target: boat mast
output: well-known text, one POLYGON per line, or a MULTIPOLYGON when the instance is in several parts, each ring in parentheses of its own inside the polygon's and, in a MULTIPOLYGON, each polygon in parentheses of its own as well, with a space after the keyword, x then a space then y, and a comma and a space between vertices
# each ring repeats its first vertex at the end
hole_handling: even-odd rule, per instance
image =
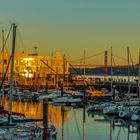
POLYGON ((86 51, 84 49, 84 82, 85 84, 85 80, 86 76, 85 77, 86 73, 86 67, 85 69, 86 65, 85 67, 86 61, 85 63, 86 55, 86 51))
POLYGON ((13 29, 12 42, 12 50, 11 54, 12 58, 11 64, 10 79, 10 87, 9 102, 9 115, 8 122, 11 123, 12 123, 12 97, 13 91, 14 77, 14 63, 15 49, 16 34, 16 30, 17 26, 16 24, 12 24, 13 29))
POLYGON ((63 56, 63 82, 65 82, 65 53, 63 56))
POLYGON ((130 51, 128 46, 127 48, 127 54, 128 66, 128 94, 130 94, 130 62, 129 57, 130 59, 129 55, 130 57, 130 51))
POLYGON ((110 48, 111 50, 111 86, 110 84, 111 88, 111 93, 113 93, 113 88, 112 87, 113 83, 112 74, 113 74, 112 63, 113 56, 112 53, 112 47, 110 48))
POLYGON ((138 95, 140 99, 140 51, 139 53, 139 66, 138 70, 139 68, 138 75, 138 87, 139 91, 138 89, 138 95))
MULTIPOLYGON (((2 78, 4 78, 4 30, 2 30, 2 78)), ((4 109, 4 83, 2 86, 2 106, 4 109)))
MULTIPOLYGON (((85 106, 85 102, 83 105, 83 140, 85 140, 85 123, 86 117, 86 113, 85 110, 86 112, 85 106)), ((85 91, 84 90, 84 92, 85 92, 85 91)))

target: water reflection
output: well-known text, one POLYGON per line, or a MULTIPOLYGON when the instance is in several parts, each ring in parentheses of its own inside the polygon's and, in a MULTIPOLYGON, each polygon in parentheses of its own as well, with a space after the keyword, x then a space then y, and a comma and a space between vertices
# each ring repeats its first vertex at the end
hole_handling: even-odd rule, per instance
MULTIPOLYGON (((100 112, 88 112, 88 116, 93 118, 94 120, 95 121, 102 125, 104 123, 108 123, 109 125, 108 129, 110 130, 109 135, 109 139, 112 140, 124 140, 122 139, 131 140, 140 140, 140 122, 133 122, 129 120, 125 119, 127 120, 120 119, 113 115, 102 115, 102 113, 100 112)), ((106 128, 107 130, 107 127, 106 128)))
MULTIPOLYGON (((13 109, 12 111, 14 112, 21 113, 25 114, 26 117, 33 118, 38 118, 38 119, 43 117, 43 103, 41 102, 25 102, 15 101, 15 99, 12 103, 13 109)), ((53 123, 57 128, 61 123, 61 107, 59 106, 54 106, 51 104, 49 104, 48 110, 49 114, 48 119, 49 119, 49 123, 53 123)), ((8 110, 8 99, 5 99, 5 104, 4 109, 7 110, 8 110)), ((65 116, 64 121, 67 121, 67 111, 65 111, 64 115, 65 113, 65 116)), ((0 102, 1 104, 1 100, 0 102)))
MULTIPOLYGON (((58 133, 58 140, 91 140, 95 139, 108 140, 140 140, 140 123, 132 122, 133 121, 119 119, 115 116, 104 116, 103 117, 102 112, 87 112, 85 106, 82 107, 84 108, 76 108, 60 106, 54 106, 51 104, 49 104, 49 123, 54 123, 57 129, 58 133)), ((28 117, 37 118, 42 118, 43 114, 42 111, 43 109, 42 102, 23 102, 13 101, 13 110, 14 112, 23 113, 28 117)), ((8 102, 6 99, 5 104, 5 109, 8 109, 8 102)))

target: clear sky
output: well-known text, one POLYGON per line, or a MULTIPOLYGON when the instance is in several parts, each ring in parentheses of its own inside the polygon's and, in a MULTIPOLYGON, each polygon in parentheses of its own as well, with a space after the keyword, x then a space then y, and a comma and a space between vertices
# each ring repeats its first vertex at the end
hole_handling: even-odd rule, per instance
MULTIPOLYGON (((48 55, 52 52, 61 52, 61 54, 64 54, 71 59, 76 59, 81 57, 85 48, 86 52, 86 56, 90 56, 108 49, 112 46, 115 54, 122 57, 126 57, 126 47, 129 46, 133 57, 134 61, 138 61, 138 53, 140 49, 140 0, 0 0, 0 31, 3 27, 7 32, 11 23, 15 22, 18 26, 19 33, 22 39, 19 39, 19 43, 21 40, 22 47, 19 44, 19 47, 23 48, 27 50, 32 51, 34 46, 39 46, 39 55, 48 55)), ((90 63, 99 62, 103 61, 99 56, 98 58, 92 59, 90 63)), ((124 61, 118 60, 122 63, 124 61)))

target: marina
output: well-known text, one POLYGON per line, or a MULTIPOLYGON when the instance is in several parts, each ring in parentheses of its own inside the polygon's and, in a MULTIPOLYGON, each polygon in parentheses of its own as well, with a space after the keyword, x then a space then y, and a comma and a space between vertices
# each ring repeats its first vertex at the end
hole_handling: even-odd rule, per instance
MULTIPOLYGON (((111 116, 103 115, 103 113, 95 111, 87 111, 87 107, 86 106, 85 113, 84 115, 84 108, 79 108, 67 107, 49 104, 49 121, 50 125, 51 123, 55 124, 57 132, 57 139, 60 140, 65 139, 63 140, 80 139, 86 139, 90 140, 100 138, 102 139, 104 136, 104 140, 106 140, 110 139, 115 140, 116 138, 119 140, 124 140, 124 139, 128 140, 139 139, 139 122, 137 122, 129 120, 117 118, 116 116, 111 116)), ((22 103, 15 101, 13 103, 13 110, 19 112, 23 112, 21 109, 23 106, 24 113, 25 115, 30 118, 34 118, 39 119, 37 118, 42 118, 42 111, 41 111, 43 107, 41 102, 36 103, 30 102, 26 102, 22 103), (19 107, 18 111, 17 109, 17 104, 19 107)), ((6 101, 5 108, 9 107, 8 106, 6 101)), ((6 129, 3 130, 2 128, 1 133, 6 129)))
POLYGON ((140 42, 139 38, 140 34, 140 21, 139 17, 140 9, 140 1, 136 1, 128 0, 124 1, 120 0, 116 1, 108 0, 104 1, 94 0, 72 0, 64 1, 58 0, 36 1, 32 0, 28 1, 6 0, 8 1, 1 1, 0 8, 0 65, 0 140, 140 140, 140 46, 140 42))

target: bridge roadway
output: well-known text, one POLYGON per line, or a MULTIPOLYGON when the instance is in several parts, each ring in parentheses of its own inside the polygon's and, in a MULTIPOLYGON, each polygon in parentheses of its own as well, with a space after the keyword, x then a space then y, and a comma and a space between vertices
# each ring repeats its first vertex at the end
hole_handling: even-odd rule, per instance
MULTIPOLYGON (((111 66, 112 65, 107 65, 107 66, 100 64, 89 64, 85 65, 81 64, 73 64, 72 66, 75 68, 97 68, 102 67, 102 68, 106 67, 110 68, 111 66)), ((128 65, 115 65, 113 66, 111 67, 113 68, 128 68, 128 65)), ((134 65, 130 65, 129 67, 131 68, 132 67, 133 69, 134 65)))

